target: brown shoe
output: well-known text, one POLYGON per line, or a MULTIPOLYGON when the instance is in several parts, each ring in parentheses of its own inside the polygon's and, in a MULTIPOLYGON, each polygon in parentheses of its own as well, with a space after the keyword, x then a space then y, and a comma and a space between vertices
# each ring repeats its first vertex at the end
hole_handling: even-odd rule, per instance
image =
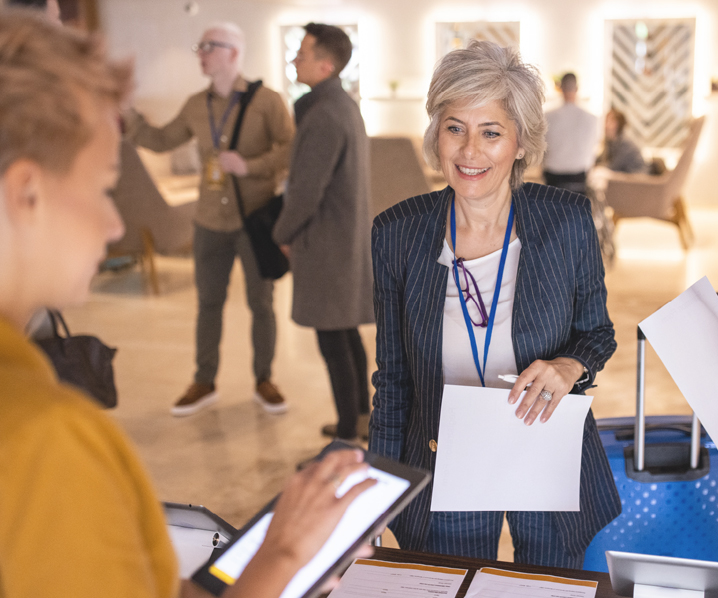
POLYGON ((198 383, 193 383, 171 409, 171 415, 178 417, 192 415, 216 402, 219 397, 214 384, 209 385, 198 383))
POLYGON ((284 398, 280 393, 275 385, 268 380, 264 380, 257 384, 253 400, 263 408, 267 412, 273 414, 281 414, 287 412, 288 406, 284 398))

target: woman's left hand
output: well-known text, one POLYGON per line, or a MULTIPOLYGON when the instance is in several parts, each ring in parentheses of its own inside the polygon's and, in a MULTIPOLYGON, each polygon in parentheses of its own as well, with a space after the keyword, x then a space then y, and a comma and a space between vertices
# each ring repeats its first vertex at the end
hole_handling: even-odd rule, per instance
POLYGON ((518 378, 509 395, 509 403, 514 405, 525 388, 526 393, 515 414, 519 419, 523 418, 526 425, 531 425, 540 414, 540 421, 544 423, 548 421, 562 399, 573 387, 575 383, 583 374, 583 365, 577 360, 566 357, 560 357, 549 361, 537 360, 524 370, 518 378), (541 391, 548 391, 553 396, 547 401, 540 397, 541 391))

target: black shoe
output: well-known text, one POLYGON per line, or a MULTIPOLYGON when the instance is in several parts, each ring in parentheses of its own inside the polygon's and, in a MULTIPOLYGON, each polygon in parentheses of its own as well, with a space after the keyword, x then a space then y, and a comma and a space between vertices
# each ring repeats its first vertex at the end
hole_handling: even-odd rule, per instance
MULTIPOLYGON (((321 434, 330 438, 339 438, 337 434, 337 424, 326 424, 321 429, 321 434)), ((368 441, 368 431, 361 436, 362 441, 368 441)), ((354 438, 348 439, 342 439, 345 440, 352 441, 356 441, 359 437, 355 436, 354 438)))

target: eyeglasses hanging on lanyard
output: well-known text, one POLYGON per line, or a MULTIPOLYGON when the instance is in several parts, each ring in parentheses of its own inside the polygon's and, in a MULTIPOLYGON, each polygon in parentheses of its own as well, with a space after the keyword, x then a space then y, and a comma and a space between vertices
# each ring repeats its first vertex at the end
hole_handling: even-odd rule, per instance
POLYGON ((480 379, 481 385, 485 387, 484 377, 495 317, 508 250, 514 218, 514 206, 511 204, 507 226, 498 270, 497 279, 491 306, 490 315, 486 319, 486 310, 477 284, 474 278, 464 265, 464 258, 456 258, 457 247, 456 242, 456 230, 455 197, 452 197, 450 219, 451 237, 454 256, 452 268, 456 285, 458 289, 460 302, 469 337, 475 365, 480 379), (482 322, 477 324, 471 318, 460 282, 459 272, 460 268, 464 273, 467 289, 467 296, 479 307, 479 311, 482 317, 482 322), (484 347, 483 370, 479 359, 478 350, 473 326, 486 327, 484 347), (477 296, 477 300, 471 295, 468 276, 470 276, 477 296))

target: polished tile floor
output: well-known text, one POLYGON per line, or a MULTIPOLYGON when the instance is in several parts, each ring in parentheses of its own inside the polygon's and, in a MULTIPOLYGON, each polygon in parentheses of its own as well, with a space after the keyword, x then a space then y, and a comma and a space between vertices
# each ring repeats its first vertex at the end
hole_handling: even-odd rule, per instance
MULTIPOLYGON (((115 363, 120 406, 111 414, 136 443, 163 500, 205 505, 238 527, 281 488, 283 482, 299 462, 317 453, 326 442, 318 433, 321 425, 335 420, 327 374, 312 330, 297 327, 290 319, 292 277, 288 276, 276 284, 275 305, 278 318, 278 340, 274 379, 289 400, 290 412, 279 417, 266 414, 252 402, 253 384, 250 365, 249 314, 245 304, 243 279, 240 267, 235 270, 226 307, 221 366, 217 382, 222 398, 216 406, 189 418, 172 418, 168 409, 191 381, 193 370, 193 334, 196 303, 190 258, 159 258, 160 296, 146 294, 140 269, 98 275, 88 304, 65 312, 73 333, 91 332, 119 349, 115 363)), ((619 255, 607 275, 609 310, 617 330, 618 350, 598 378, 593 409, 597 417, 632 415, 635 408, 636 324, 705 274, 717 285, 718 281, 718 210, 692 210, 689 215, 696 233, 696 245, 684 253, 673 225, 639 219, 620 223, 615 237, 619 255)), ((649 414, 691 413, 685 401, 654 353, 648 349, 647 410, 649 414)), ((366 326, 361 331, 372 367, 374 362, 374 327, 366 326)), ((510 540, 501 542, 500 559, 511 560, 510 540)))

